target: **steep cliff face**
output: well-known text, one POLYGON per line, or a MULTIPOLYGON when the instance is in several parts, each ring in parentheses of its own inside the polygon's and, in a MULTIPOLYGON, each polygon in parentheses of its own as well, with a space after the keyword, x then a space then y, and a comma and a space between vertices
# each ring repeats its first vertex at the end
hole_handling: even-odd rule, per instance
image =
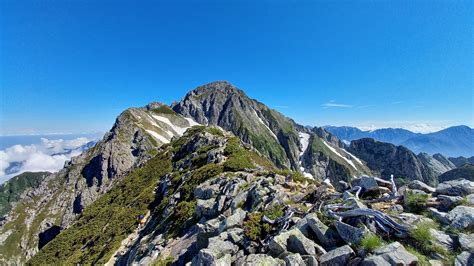
MULTIPOLYGON (((420 180, 428 184, 435 185, 438 183, 437 177, 441 174, 451 169, 452 165, 444 163, 444 160, 439 161, 435 158, 427 154, 420 154, 418 156, 408 149, 402 146, 397 146, 387 143, 379 142, 369 138, 352 141, 349 148, 349 151, 365 161, 370 169, 379 173, 383 177, 388 179, 392 173, 396 178, 407 180, 420 180)), ((441 159, 440 155, 436 156, 441 159)))
POLYGON ((123 112, 117 119, 112 129, 95 146, 84 153, 68 162, 60 172, 47 176, 38 187, 26 191, 22 196, 22 200, 17 203, 5 220, 5 224, 0 230, 0 261, 4 263, 22 262, 33 255, 43 246, 71 224, 83 209, 112 188, 118 180, 135 166, 141 164, 156 154, 156 148, 170 141, 173 137, 182 135, 186 129, 196 123, 175 113, 167 106, 154 103, 142 108, 131 108, 123 112))

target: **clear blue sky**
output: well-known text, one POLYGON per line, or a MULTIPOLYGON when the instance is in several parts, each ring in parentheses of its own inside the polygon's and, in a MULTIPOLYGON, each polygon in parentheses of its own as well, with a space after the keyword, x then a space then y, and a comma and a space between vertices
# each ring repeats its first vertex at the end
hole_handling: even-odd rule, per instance
POLYGON ((127 107, 144 105, 152 101, 171 102, 182 98, 187 91, 199 85, 216 80, 226 80, 243 89, 251 96, 295 119, 299 123, 310 125, 400 126, 409 127, 425 126, 429 128, 461 124, 473 125, 473 1, 308 1, 303 3, 267 1, 233 1, 229 3, 198 1, 141 2, 131 1, 37 1, 3 0, 0 4, 1 15, 0 86, 1 91, 0 134, 106 131, 111 127, 116 116, 127 107))

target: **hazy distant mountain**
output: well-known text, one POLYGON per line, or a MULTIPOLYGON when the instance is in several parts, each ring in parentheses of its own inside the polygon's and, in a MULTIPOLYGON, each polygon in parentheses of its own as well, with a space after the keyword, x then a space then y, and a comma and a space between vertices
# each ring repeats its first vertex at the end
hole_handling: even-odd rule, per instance
POLYGON ((458 157, 450 157, 449 160, 457 167, 459 167, 463 165, 468 163, 473 164, 474 164, 474 156, 466 158, 467 157, 460 156, 458 157))
POLYGON ((403 145, 416 153, 425 152, 429 154, 433 154, 440 153, 446 156, 470 156, 474 155, 474 129, 467 126, 462 125, 460 126, 455 126, 436 132, 426 134, 416 133, 404 129, 396 128, 391 128, 379 129, 371 131, 363 131, 354 127, 344 127, 326 126, 325 129, 345 141, 350 141, 365 138, 372 138, 379 141, 391 143, 397 145, 403 145))

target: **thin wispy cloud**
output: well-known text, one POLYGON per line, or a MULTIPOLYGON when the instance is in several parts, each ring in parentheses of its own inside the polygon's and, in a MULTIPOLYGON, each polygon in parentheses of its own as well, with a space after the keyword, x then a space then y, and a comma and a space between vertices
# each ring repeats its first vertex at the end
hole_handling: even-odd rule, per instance
POLYGON ((337 103, 333 100, 332 100, 328 102, 321 105, 325 108, 352 108, 353 106, 353 105, 337 103))
POLYGON ((404 101, 395 101, 390 104, 396 105, 404 103, 404 101))

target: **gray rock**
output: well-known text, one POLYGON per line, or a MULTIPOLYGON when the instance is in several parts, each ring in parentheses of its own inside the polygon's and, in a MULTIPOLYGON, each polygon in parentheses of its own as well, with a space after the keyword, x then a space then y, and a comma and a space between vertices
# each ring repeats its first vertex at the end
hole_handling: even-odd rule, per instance
POLYGON ((468 205, 474 205, 474 194, 470 194, 466 197, 468 205))
POLYGON ((243 238, 243 229, 239 228, 232 228, 227 231, 228 235, 228 240, 234 244, 239 244, 242 242, 243 238))
POLYGON ((377 182, 375 178, 373 177, 365 176, 361 176, 363 177, 356 178, 351 181, 351 183, 352 187, 359 186, 362 188, 362 192, 377 191, 378 191, 379 187, 377 182))
POLYGON ((474 265, 474 253, 466 251, 464 251, 457 256, 455 260, 455 266, 470 266, 474 265))
POLYGON ((436 189, 418 180, 414 180, 408 184, 408 188, 413 189, 424 191, 426 193, 433 193, 437 190, 436 189))
POLYGON ((324 254, 320 257, 320 265, 324 266, 325 265, 345 265, 349 260, 355 253, 354 252, 350 246, 346 245, 343 246, 335 249, 328 252, 324 254))
POLYGON ((367 230, 363 228, 358 228, 342 222, 338 221, 337 221, 335 225, 336 229, 340 236, 346 243, 351 244, 356 244, 360 242, 364 235, 369 230, 367 230))
POLYGON ((236 254, 239 249, 237 246, 227 241, 223 241, 218 237, 214 237, 209 239, 209 243, 208 247, 199 251, 197 256, 192 260, 192 266, 217 265, 228 265, 226 264, 219 264, 229 261, 229 258, 226 258, 227 255, 232 255, 236 254))
POLYGON ((461 247, 462 250, 474 252, 474 234, 468 234, 460 233, 459 236, 459 243, 461 247))
POLYGON ((465 196, 474 193, 474 182, 464 179, 456 179, 458 180, 445 181, 447 182, 440 183, 436 189, 436 193, 444 195, 457 196, 465 196))
POLYGON ((442 231, 431 228, 430 231, 434 239, 433 240, 434 242, 447 250, 452 251, 456 248, 456 246, 454 240, 447 234, 442 231))
POLYGON ((325 253, 324 249, 306 237, 300 230, 296 228, 292 228, 291 230, 282 232, 276 236, 271 240, 269 244, 269 248, 272 254, 276 256, 288 251, 295 253, 298 253, 302 255, 319 255, 325 253))
POLYGON ((286 256, 284 260, 286 264, 286 266, 306 266, 305 262, 302 258, 300 254, 296 253, 297 254, 291 254, 286 256))
POLYGON ((461 206, 457 206, 452 210, 448 213, 446 217, 451 221, 451 226, 452 226, 459 229, 464 229, 473 228, 474 226, 474 207, 461 206))
POLYGON ((196 213, 197 217, 206 217, 211 218, 215 216, 216 216, 217 213, 215 207, 214 209, 215 202, 215 198, 210 198, 212 199, 204 200, 199 199, 197 200, 196 209, 196 213))
POLYGON ((302 257, 306 265, 307 266, 317 266, 319 265, 317 260, 316 257, 309 255, 303 255, 302 257))
POLYGON ((437 209, 431 207, 427 209, 431 216, 436 220, 441 223, 445 225, 447 225, 451 223, 449 219, 447 217, 447 213, 438 211, 437 209))
POLYGON ((463 201, 463 197, 459 196, 437 195, 437 199, 440 203, 439 209, 446 211, 450 210, 451 209, 457 205, 462 201, 463 201))
POLYGON ((302 233, 297 233, 289 236, 287 240, 287 247, 288 251, 298 253, 302 255, 311 255, 315 256, 318 255, 318 256, 323 254, 327 252, 321 247, 309 239, 305 237, 302 233))
POLYGON ((243 210, 239 208, 235 210, 233 214, 228 217, 223 221, 221 223, 219 227, 219 231, 221 232, 235 227, 241 226, 246 216, 246 211, 243 210))
POLYGON ((237 261, 236 265, 243 266, 269 265, 282 266, 286 265, 285 261, 284 261, 280 259, 274 258, 268 255, 264 254, 250 254, 242 258, 237 261))
POLYGON ((367 258, 360 264, 364 266, 369 265, 417 265, 418 261, 417 257, 410 253, 398 242, 394 242, 378 249, 373 252, 373 255, 367 258))
POLYGON ((212 184, 212 185, 207 182, 200 185, 194 190, 194 194, 197 199, 199 199, 206 200, 214 197, 218 194, 219 190, 219 185, 217 184, 212 184))
POLYGON ((386 210, 393 213, 403 213, 404 209, 402 205, 398 204, 395 204, 391 206, 386 210))
POLYGON ((336 231, 335 230, 331 230, 330 228, 320 221, 315 213, 310 213, 305 217, 308 225, 315 234, 320 243, 325 247, 330 247, 334 246, 340 241, 340 237, 336 231))

